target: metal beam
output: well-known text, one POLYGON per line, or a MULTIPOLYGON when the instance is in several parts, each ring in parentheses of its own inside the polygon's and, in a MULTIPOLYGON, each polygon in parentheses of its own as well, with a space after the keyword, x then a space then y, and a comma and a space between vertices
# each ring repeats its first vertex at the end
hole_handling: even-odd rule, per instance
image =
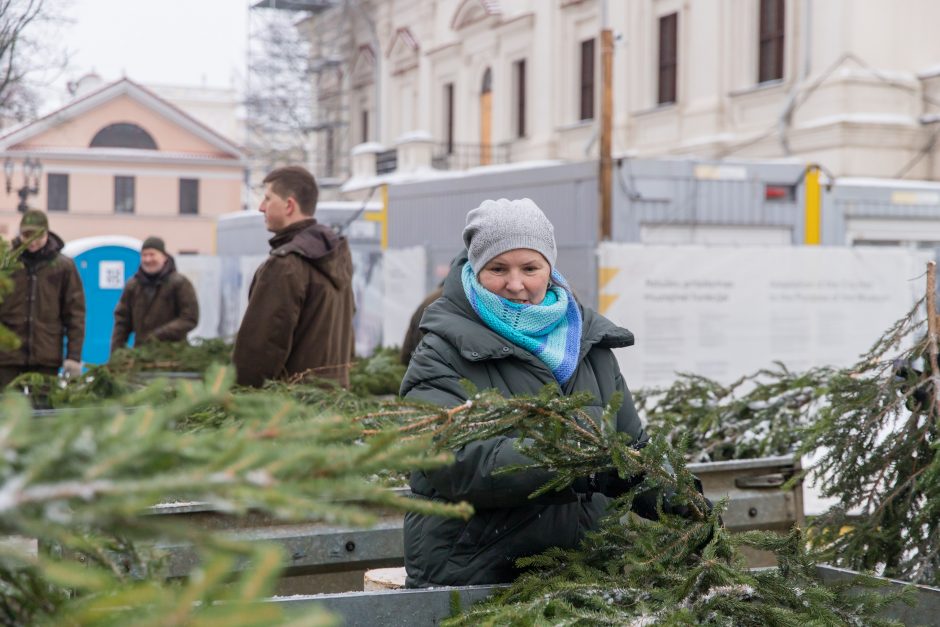
POLYGON ((253 9, 263 8, 290 11, 301 11, 320 12, 334 7, 339 4, 337 0, 261 0, 252 5, 253 9))
POLYGON ((286 616, 299 615, 315 607, 321 607, 341 616, 343 627, 373 627, 378 624, 387 627, 433 627, 452 615, 452 609, 455 605, 463 612, 473 604, 486 598, 505 586, 495 585, 489 586, 437 587, 437 588, 331 594, 274 598, 270 601, 284 606, 286 616))

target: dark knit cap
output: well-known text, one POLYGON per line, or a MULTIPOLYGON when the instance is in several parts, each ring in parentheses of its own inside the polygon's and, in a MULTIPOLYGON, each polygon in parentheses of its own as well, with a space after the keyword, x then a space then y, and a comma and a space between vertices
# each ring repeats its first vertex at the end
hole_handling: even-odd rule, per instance
POLYGON ((144 240, 142 245, 141 250, 148 249, 153 249, 158 251, 166 255, 165 243, 163 239, 156 236, 150 236, 144 240))
POLYGON ((31 209, 26 211, 21 219, 19 230, 22 233, 42 231, 48 231, 48 220, 46 215, 41 210, 31 209))

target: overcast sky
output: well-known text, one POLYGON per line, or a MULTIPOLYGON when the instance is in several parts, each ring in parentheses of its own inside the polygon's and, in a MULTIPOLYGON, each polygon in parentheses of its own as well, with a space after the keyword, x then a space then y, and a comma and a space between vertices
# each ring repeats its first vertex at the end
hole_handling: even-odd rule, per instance
POLYGON ((63 81, 77 78, 94 69, 106 82, 125 76, 140 83, 227 87, 233 86, 241 89, 244 80, 245 54, 248 25, 248 0, 66 0, 65 9, 72 22, 62 29, 65 46, 72 52, 68 74, 63 81))

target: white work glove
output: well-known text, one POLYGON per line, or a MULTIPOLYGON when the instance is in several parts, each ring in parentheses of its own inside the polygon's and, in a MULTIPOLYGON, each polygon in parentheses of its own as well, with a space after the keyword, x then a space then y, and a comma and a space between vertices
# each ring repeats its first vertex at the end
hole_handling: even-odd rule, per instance
POLYGON ((62 367, 64 374, 67 378, 78 378, 82 373, 82 365, 80 362, 70 359, 65 359, 63 362, 62 367))

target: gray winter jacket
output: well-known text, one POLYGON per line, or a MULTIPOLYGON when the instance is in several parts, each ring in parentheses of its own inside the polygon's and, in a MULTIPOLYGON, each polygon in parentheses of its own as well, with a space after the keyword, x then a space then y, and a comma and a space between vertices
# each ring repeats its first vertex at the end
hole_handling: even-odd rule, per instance
MULTIPOLYGON (((518 573, 513 563, 520 557, 537 554, 550 547, 575 547, 587 531, 596 529, 609 501, 599 493, 588 500, 570 490, 533 500, 528 496, 551 478, 550 472, 537 470, 495 475, 497 469, 529 461, 515 448, 516 438, 501 436, 468 444, 455 452, 455 464, 431 471, 415 471, 411 478, 412 491, 421 497, 446 502, 468 501, 477 513, 468 521, 408 513, 405 519, 405 559, 409 586, 492 584, 511 581, 518 573)), ((480 320, 465 297, 460 277, 466 255, 456 259, 444 284, 443 297, 428 307, 420 325, 425 334, 414 354, 400 389, 403 397, 431 402, 445 407, 465 402, 467 394, 460 382, 466 378, 479 389, 495 389, 505 396, 537 394, 545 385, 555 383, 552 372, 540 359, 491 330, 480 320)), ((616 392, 625 395, 617 417, 617 428, 639 442, 647 439, 612 349, 633 345, 633 334, 589 309, 583 308, 583 326, 579 366, 562 391, 566 395, 587 390, 596 400, 586 410, 598 418, 616 392)))

